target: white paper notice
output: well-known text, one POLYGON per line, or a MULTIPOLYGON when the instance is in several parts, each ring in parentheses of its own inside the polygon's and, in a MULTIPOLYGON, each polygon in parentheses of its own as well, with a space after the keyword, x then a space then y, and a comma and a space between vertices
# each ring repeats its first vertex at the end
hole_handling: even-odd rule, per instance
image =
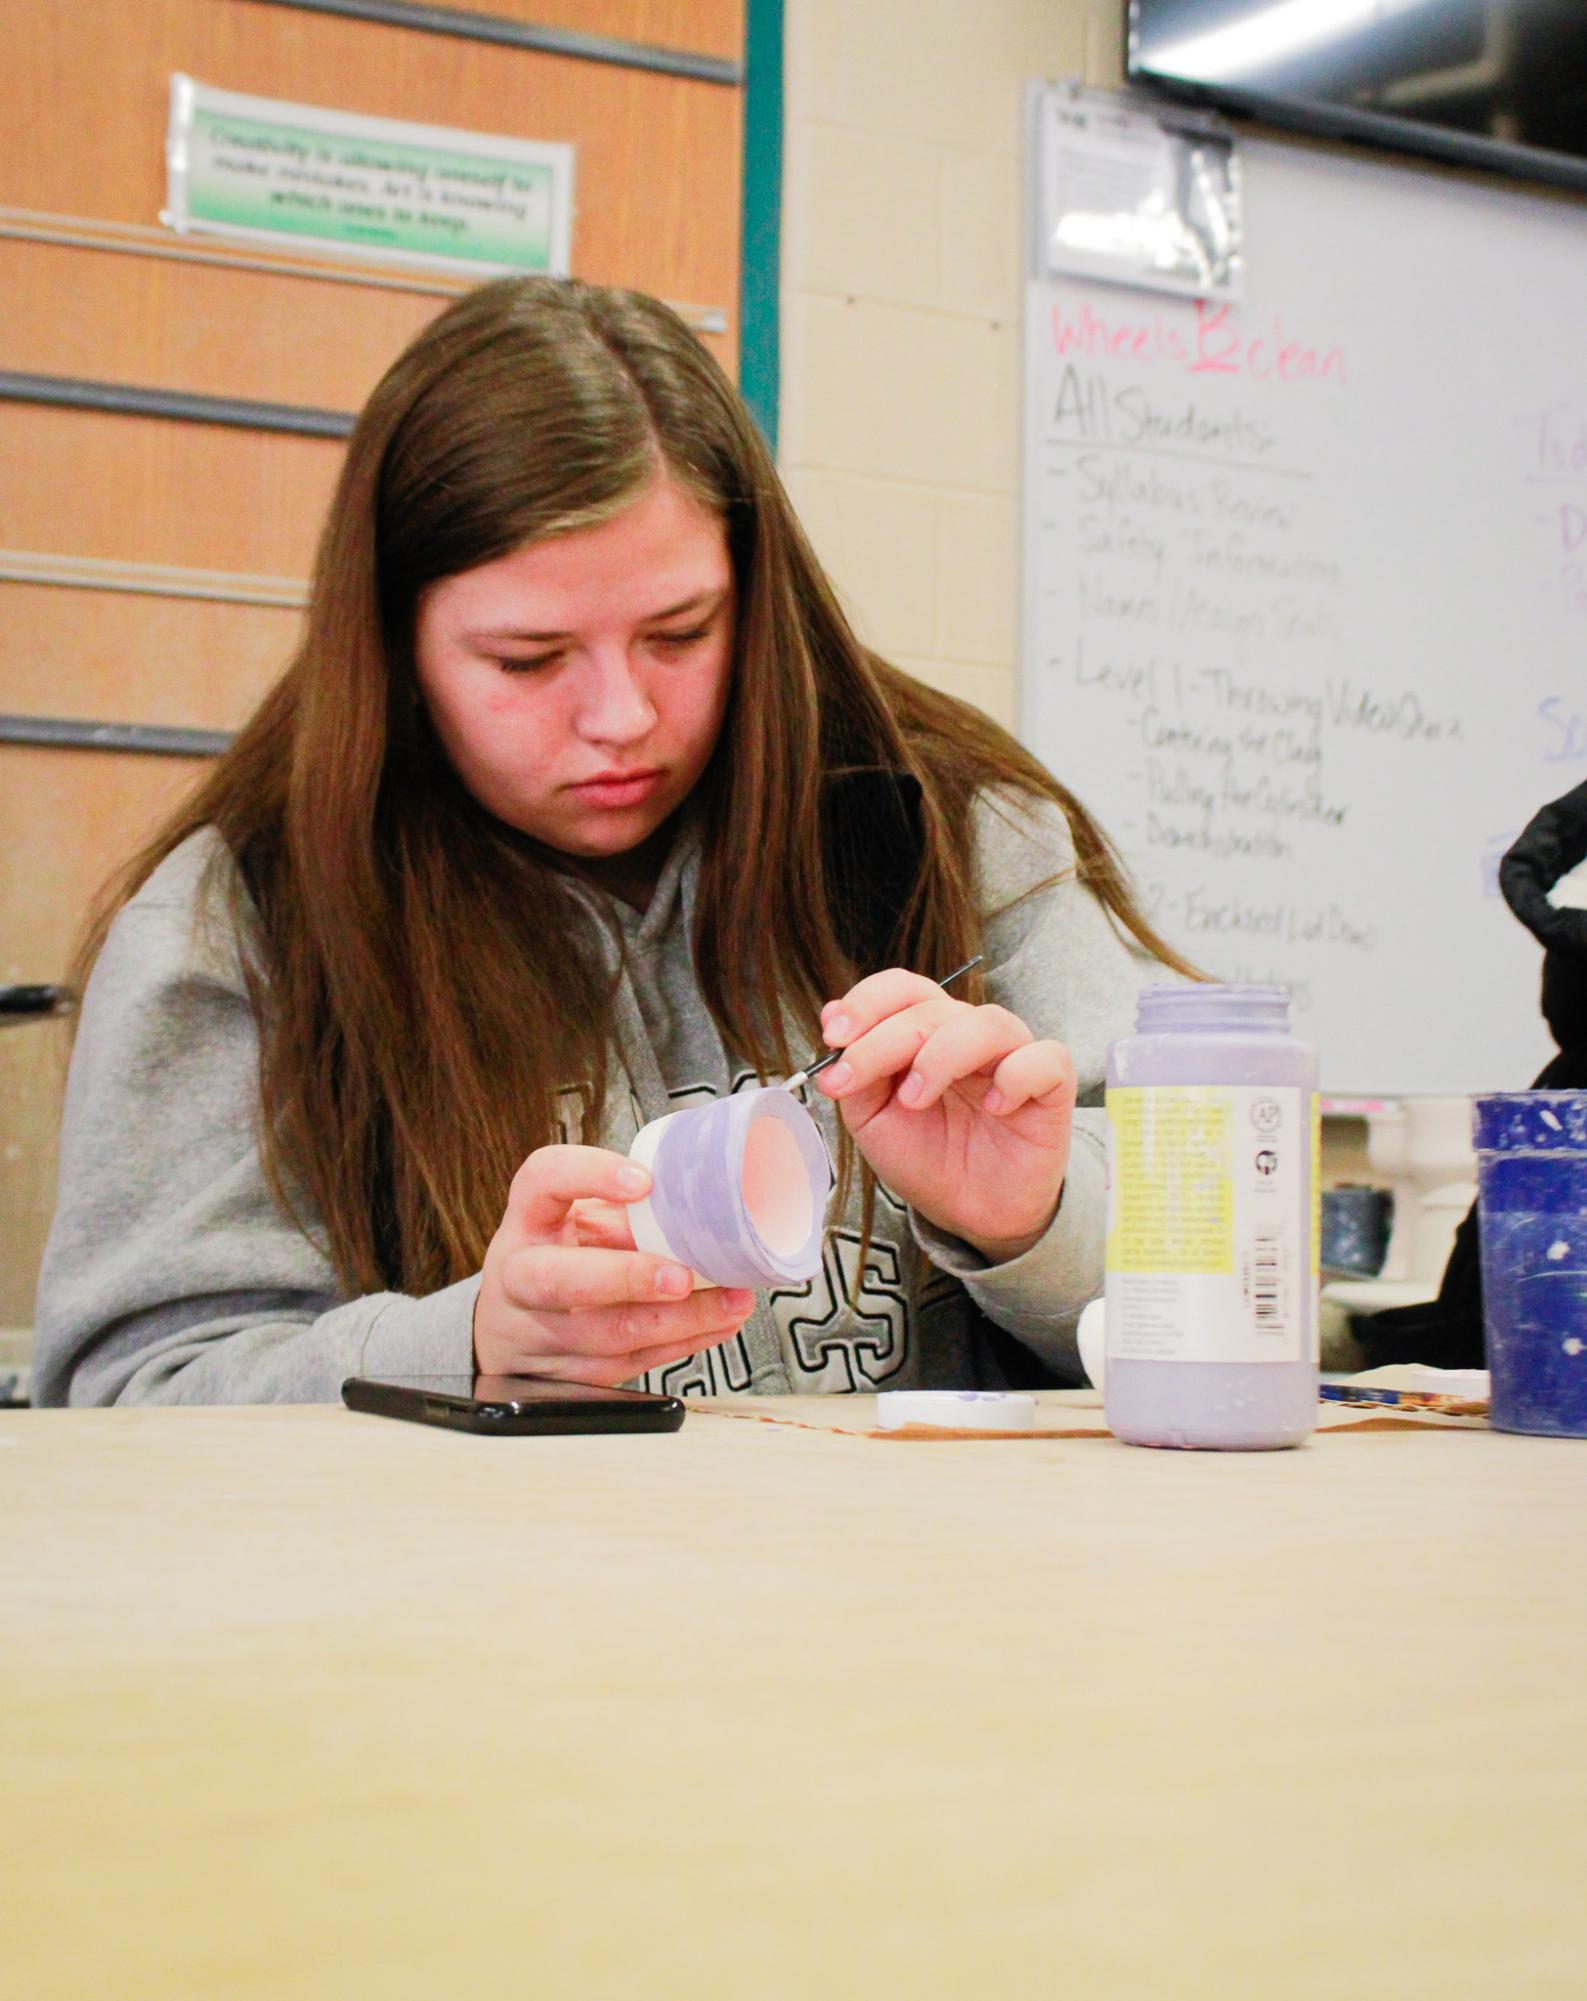
POLYGON ((1231 139, 1212 127, 1167 120, 1132 109, 1103 94, 1069 87, 1044 92, 1041 102, 1041 254, 1045 275, 1079 275, 1199 297, 1237 298, 1241 291, 1242 247, 1238 162, 1231 139))

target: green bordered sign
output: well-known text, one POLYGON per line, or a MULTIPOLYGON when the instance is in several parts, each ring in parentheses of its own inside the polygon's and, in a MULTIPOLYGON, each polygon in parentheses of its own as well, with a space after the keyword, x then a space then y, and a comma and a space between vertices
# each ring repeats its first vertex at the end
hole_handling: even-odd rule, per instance
POLYGON ((181 74, 174 74, 167 148, 168 206, 161 219, 177 231, 279 243, 386 262, 569 275, 574 148, 564 143, 540 143, 403 121, 377 119, 208 88, 181 74))

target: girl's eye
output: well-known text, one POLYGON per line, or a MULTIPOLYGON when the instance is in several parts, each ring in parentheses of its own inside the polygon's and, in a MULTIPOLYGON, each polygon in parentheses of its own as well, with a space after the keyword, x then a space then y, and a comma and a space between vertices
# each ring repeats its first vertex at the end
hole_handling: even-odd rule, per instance
POLYGON ((679 650, 703 641, 710 631, 709 624, 687 630, 663 632, 653 635, 654 642, 661 647, 673 650, 679 650))
POLYGON ((509 674, 524 674, 553 665, 561 656, 555 652, 540 655, 512 657, 494 656, 494 664, 503 672, 509 674))

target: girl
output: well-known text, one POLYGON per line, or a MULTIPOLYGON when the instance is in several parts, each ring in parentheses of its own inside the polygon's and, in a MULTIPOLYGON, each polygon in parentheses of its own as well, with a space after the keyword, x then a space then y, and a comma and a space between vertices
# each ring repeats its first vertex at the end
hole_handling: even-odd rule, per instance
POLYGON ((96 930, 66 1104, 59 1203, 40 1282, 36 1390, 41 1402, 333 1400, 347 1375, 526 1373, 699 1392, 833 1391, 1074 1376, 1073 1319, 1099 1287, 1104 1176, 1097 1096, 1106 1040, 1125 1029, 1145 954, 1178 964, 1136 910, 1105 840, 1080 805, 999 727, 868 655, 849 630, 740 399, 680 320, 652 299, 572 282, 502 279, 441 314, 390 369, 357 422, 320 550, 302 650, 205 784, 141 856, 96 930), (768 1295, 692 1289, 687 1271, 634 1249, 623 1210, 648 1184, 623 1155, 638 1126, 670 1109, 789 1071, 825 1044, 847 1052, 812 1088, 840 1175, 822 1275, 768 1295), (949 997, 928 977, 984 951, 980 985, 949 997))

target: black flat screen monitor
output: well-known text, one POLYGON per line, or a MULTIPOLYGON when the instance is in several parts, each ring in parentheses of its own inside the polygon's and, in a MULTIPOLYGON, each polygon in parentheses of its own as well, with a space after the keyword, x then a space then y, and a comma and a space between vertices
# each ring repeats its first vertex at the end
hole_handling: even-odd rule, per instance
POLYGON ((1171 95, 1299 130, 1409 151, 1587 190, 1587 0, 1128 0, 1128 70, 1131 80, 1171 95))

